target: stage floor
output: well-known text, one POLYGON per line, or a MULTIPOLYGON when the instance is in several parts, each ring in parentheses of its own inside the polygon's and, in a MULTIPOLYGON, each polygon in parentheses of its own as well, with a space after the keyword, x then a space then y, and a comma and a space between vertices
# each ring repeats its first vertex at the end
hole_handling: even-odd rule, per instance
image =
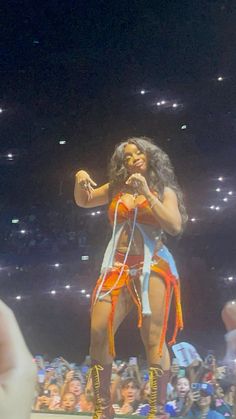
POLYGON ((31 419, 69 419, 69 416, 71 416, 71 418, 77 418, 75 417, 82 419, 87 419, 91 418, 92 415, 90 414, 79 413, 75 414, 65 414, 61 413, 59 414, 51 413, 47 413, 39 412, 37 413, 31 413, 31 419))

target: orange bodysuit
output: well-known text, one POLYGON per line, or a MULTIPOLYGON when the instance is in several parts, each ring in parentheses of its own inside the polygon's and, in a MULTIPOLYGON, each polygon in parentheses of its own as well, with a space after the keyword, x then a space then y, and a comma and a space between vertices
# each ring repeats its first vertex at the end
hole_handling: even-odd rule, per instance
POLYGON ((151 310, 149 302, 149 281, 150 273, 154 272, 165 281, 166 286, 164 322, 159 344, 158 353, 161 357, 166 336, 172 292, 174 292, 176 305, 176 318, 173 336, 169 344, 174 344, 179 329, 183 329, 182 311, 180 297, 180 289, 178 273, 175 264, 174 260, 167 247, 162 244, 161 239, 162 232, 153 213, 147 200, 139 204, 133 209, 129 209, 122 200, 122 194, 118 194, 112 200, 108 209, 108 216, 113 228, 112 237, 108 245, 105 253, 101 270, 101 274, 94 289, 92 300, 92 307, 98 299, 101 300, 110 294, 111 298, 111 311, 109 321, 109 351, 112 356, 115 356, 113 325, 115 307, 120 293, 124 286, 127 288, 138 310, 138 327, 142 326, 142 317, 151 315, 151 310), (131 231, 126 254, 117 252, 117 246, 119 239, 124 227, 128 222, 131 231), (133 241, 134 232, 137 227, 143 238, 143 254, 139 255, 130 255, 130 248, 133 241), (137 287, 141 292, 137 292, 137 287))

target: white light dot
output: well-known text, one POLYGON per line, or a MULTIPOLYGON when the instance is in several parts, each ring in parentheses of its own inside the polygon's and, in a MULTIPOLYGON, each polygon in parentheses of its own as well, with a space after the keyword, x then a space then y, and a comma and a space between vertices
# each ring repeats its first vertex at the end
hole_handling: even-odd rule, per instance
POLYGON ((177 102, 176 104, 175 102, 172 106, 173 108, 177 108, 178 106, 177 102))
POLYGON ((144 90, 142 90, 140 91, 141 95, 143 95, 147 92, 144 90))
POLYGON ((59 143, 61 145, 65 145, 66 144, 66 140, 60 140, 59 143))
POLYGON ((0 107, 0 113, 4 112, 3 111, 2 107, 1 109, 0 107))
POLYGON ((191 218, 191 222, 195 222, 196 220, 196 218, 191 218))
POLYGON ((232 301, 232 305, 236 304, 235 303, 235 301, 232 301))
POLYGON ((181 128, 181 130, 183 130, 187 129, 187 125, 182 125, 181 128))
POLYGON ((215 208, 215 206, 213 205, 209 208, 212 210, 216 209, 215 208))
POLYGON ((81 260, 86 261, 84 260, 89 260, 89 256, 87 255, 82 255, 81 258, 81 260))
POLYGON ((216 79, 219 81, 223 81, 223 77, 221 76, 220 76, 216 79))
POLYGON ((233 279, 233 276, 229 276, 228 279, 230 281, 234 280, 233 279))
POLYGON ((92 212, 91 215, 94 216, 96 215, 96 212, 92 212))
POLYGON ((224 202, 228 202, 228 198, 226 196, 223 200, 224 202))
POLYGON ((70 289, 71 287, 69 284, 65 286, 66 289, 70 289))
POLYGON ((56 294, 56 291, 55 290, 51 290, 51 294, 54 295, 56 294))
POLYGON ((11 223, 12 221, 12 224, 16 224, 19 223, 19 219, 12 219, 11 223))
POLYGON ((21 230, 20 232, 21 234, 25 234, 26 232, 26 230, 21 230))
POLYGON ((86 298, 90 298, 90 294, 86 294, 86 298))
POLYGON ((22 297, 19 295, 17 296, 16 297, 17 300, 21 300, 22 297))
POLYGON ((216 188, 216 192, 220 192, 222 190, 220 188, 216 188))
POLYGON ((217 205, 215 209, 218 211, 220 210, 220 207, 218 206, 217 205))
POLYGON ((58 268, 60 265, 59 263, 56 263, 55 262, 54 267, 58 268))
POLYGON ((12 157, 13 159, 13 154, 11 153, 9 153, 8 152, 7 157, 11 159, 12 157))
POLYGON ((96 214, 101 214, 101 211, 96 211, 96 214))
POLYGON ((228 195, 232 195, 233 193, 234 192, 230 191, 229 190, 228 195))
POLYGON ((157 106, 161 106, 161 102, 157 102, 157 106))
POLYGON ((83 288, 81 291, 82 294, 85 294, 86 292, 85 288, 84 290, 83 288))
POLYGON ((165 105, 166 103, 165 99, 164 101, 163 99, 161 102, 161 105, 165 105))
POLYGON ((218 180, 222 182, 223 181, 223 177, 219 177, 218 180))

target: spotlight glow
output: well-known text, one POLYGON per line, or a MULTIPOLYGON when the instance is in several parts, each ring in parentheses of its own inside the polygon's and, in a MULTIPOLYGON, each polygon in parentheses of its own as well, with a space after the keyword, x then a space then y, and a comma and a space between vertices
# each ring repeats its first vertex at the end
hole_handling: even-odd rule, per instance
POLYGON ((187 125, 182 125, 181 128, 181 130, 186 130, 187 129, 187 125))
POLYGON ((19 219, 12 219, 11 223, 14 224, 15 224, 19 223, 19 219))
POLYGON ((209 208, 212 210, 216 209, 215 208, 215 206, 213 205, 209 208))
POLYGON ((223 81, 223 77, 221 76, 220 76, 216 79, 219 81, 223 81))
POLYGON ((161 106, 161 102, 157 102, 157 106, 161 106))
POLYGON ((228 279, 229 281, 233 281, 233 276, 229 276, 228 279))
POLYGON ((228 198, 226 196, 223 200, 224 202, 228 202, 228 198))
POLYGON ((195 222, 196 220, 196 218, 191 218, 191 222, 195 222))
POLYGON ((175 102, 172 106, 173 108, 177 108, 178 106, 177 102, 176 104, 175 102))
POLYGON ((19 294, 17 297, 16 295, 16 300, 21 300, 22 298, 19 294))
POLYGON ((223 177, 219 177, 218 180, 218 181, 222 182, 223 181, 223 177))
POLYGON ((146 92, 144 89, 140 91, 141 95, 144 95, 146 92))
POLYGON ((214 208, 218 211, 221 209, 219 208, 221 207, 217 206, 214 208))
POLYGON ((216 188, 216 192, 220 192, 222 190, 220 188, 216 188))
POLYGON ((71 287, 69 284, 65 286, 66 289, 70 289, 71 287))
POLYGON ((163 99, 161 102, 161 105, 165 105, 166 103, 165 99, 164 101, 163 99))
POLYGON ((85 288, 84 290, 83 288, 80 292, 83 294, 87 293, 86 292, 85 288))
POLYGON ((56 290, 51 290, 50 294, 51 292, 51 295, 55 295, 56 294, 56 290))
POLYGON ((54 266, 55 267, 57 268, 61 266, 60 265, 59 263, 55 263, 54 266))
POLYGON ((229 190, 228 195, 233 195, 233 193, 234 192, 230 191, 229 190))

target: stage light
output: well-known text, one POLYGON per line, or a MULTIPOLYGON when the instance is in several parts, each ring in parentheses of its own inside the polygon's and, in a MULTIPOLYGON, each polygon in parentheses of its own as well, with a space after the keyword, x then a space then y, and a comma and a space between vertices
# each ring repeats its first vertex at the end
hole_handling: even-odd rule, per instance
POLYGON ((11 159, 13 158, 13 154, 12 153, 8 153, 7 156, 10 160, 11 159))
POLYGON ((141 95, 143 95, 147 92, 144 90, 142 90, 140 91, 141 95))
POLYGON ((16 300, 21 300, 22 297, 19 295, 17 297, 16 295, 16 300))
POLYGON ((0 107, 0 113, 4 112, 3 111, 2 107, 1 109, 0 107))
POLYGON ((86 298, 90 298, 90 294, 86 294, 86 298))
POLYGON ((86 261, 84 260, 89 260, 89 256, 87 255, 82 255, 81 258, 81 260, 86 261))
POLYGON ((221 76, 220 76, 216 79, 219 81, 223 81, 223 77, 221 76))
POLYGON ((14 224, 15 224, 19 223, 19 219, 12 219, 11 223, 14 224))
POLYGON ((61 145, 65 145, 66 144, 66 140, 60 140, 59 143, 61 145))
POLYGON ((233 276, 231 276, 229 277, 228 278, 229 281, 233 281, 233 276))
POLYGON ((183 130, 187 129, 187 125, 182 125, 181 128, 181 130, 183 130))
POLYGON ((224 202, 228 202, 228 198, 226 196, 223 200, 224 202))
POLYGON ((196 220, 196 218, 191 218, 191 222, 195 222, 196 220))
POLYGON ((25 234, 26 232, 26 230, 20 230, 21 235, 22 234, 25 234))
POLYGON ((157 106, 161 106, 161 102, 157 102, 157 106))
POLYGON ((230 191, 229 190, 228 195, 232 195, 233 193, 234 192, 230 191))
POLYGON ((85 288, 84 290, 83 288, 80 292, 83 294, 87 293, 86 292, 85 288))
POLYGON ((178 106, 177 102, 176 104, 175 102, 172 106, 173 108, 177 108, 178 106))
POLYGON ((220 210, 220 207, 218 206, 217 205, 215 209, 218 211, 220 210))
POLYGON ((57 268, 61 266, 60 265, 59 263, 55 263, 54 266, 55 267, 57 268))
POLYGON ((55 290, 51 290, 51 292, 49 292, 53 295, 57 294, 56 293, 56 291, 55 290))
POLYGON ((215 208, 215 206, 213 205, 209 208, 212 210, 216 209, 215 208))
POLYGON ((219 177, 218 180, 222 182, 223 181, 223 177, 219 177))
POLYGON ((235 305, 235 301, 232 301, 231 304, 234 305, 235 305))
POLYGON ((101 211, 96 211, 96 214, 101 214, 101 211))
POLYGON ((216 192, 220 192, 222 190, 220 188, 216 188, 216 192))
POLYGON ((69 284, 65 286, 66 289, 70 289, 71 287, 69 284))
POLYGON ((96 215, 96 212, 92 212, 91 215, 94 216, 96 215))
POLYGON ((164 101, 163 99, 161 102, 161 105, 165 105, 166 103, 165 99, 164 101))

